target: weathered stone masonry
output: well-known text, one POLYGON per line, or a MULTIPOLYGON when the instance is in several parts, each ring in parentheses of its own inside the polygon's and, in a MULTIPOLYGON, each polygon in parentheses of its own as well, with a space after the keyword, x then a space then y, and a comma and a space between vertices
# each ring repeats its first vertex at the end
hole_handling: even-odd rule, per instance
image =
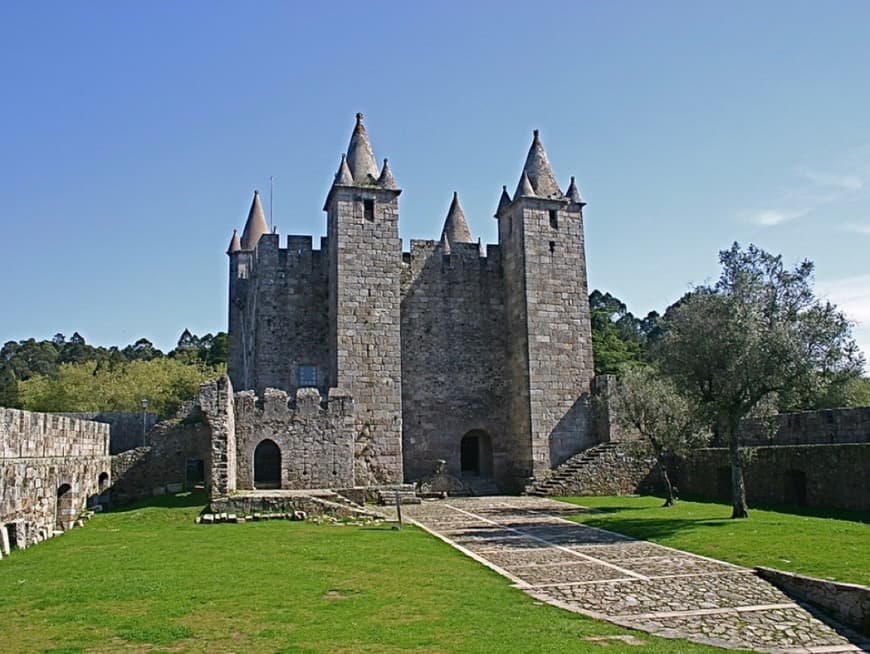
MULTIPOLYGON (((440 241, 412 241, 410 252, 402 254, 398 228, 400 190, 385 159, 379 170, 360 115, 326 200, 327 233, 318 252, 311 249, 311 237, 288 236, 286 249, 279 247, 277 235, 270 233, 256 193, 241 237, 235 232, 230 243, 229 375, 236 390, 253 391, 267 402, 271 387, 295 396, 300 388, 316 388, 322 396, 335 391, 353 399, 353 484, 360 485, 392 484, 421 478, 443 459, 452 474, 495 479, 503 489, 516 489, 597 441, 588 400, 593 371, 585 261, 582 199, 573 178, 564 194, 556 181, 536 131, 513 199, 504 188, 498 206, 499 244, 484 248, 474 242, 458 197, 454 193, 440 241)), ((249 460, 237 460, 238 473, 251 468, 249 460)))
POLYGON ((11 547, 25 547, 39 542, 69 528, 84 509, 89 498, 96 498, 110 486, 111 461, 109 454, 109 425, 55 415, 0 408, 0 552, 7 553, 11 547))

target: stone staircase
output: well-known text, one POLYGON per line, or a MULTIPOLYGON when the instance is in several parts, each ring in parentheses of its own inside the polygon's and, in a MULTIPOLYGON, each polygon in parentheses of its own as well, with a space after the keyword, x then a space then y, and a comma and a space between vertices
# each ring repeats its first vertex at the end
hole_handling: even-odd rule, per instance
POLYGON ((565 495, 575 491, 568 491, 568 486, 589 469, 595 467, 600 467, 604 459, 610 459, 620 446, 616 443, 603 443, 587 449, 571 457, 552 471, 550 475, 525 487, 525 494, 539 497, 565 495))

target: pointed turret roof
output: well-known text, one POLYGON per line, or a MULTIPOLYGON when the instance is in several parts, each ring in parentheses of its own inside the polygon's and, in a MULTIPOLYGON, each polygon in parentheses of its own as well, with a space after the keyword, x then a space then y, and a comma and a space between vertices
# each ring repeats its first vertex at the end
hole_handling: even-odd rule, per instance
POLYGON ((377 184, 384 189, 393 190, 399 189, 395 181, 388 163, 388 159, 383 159, 383 166, 380 175, 377 180, 377 184))
POLYGON ((472 243, 473 239, 462 207, 456 192, 454 192, 442 232, 442 239, 446 238, 450 244, 461 243, 472 243))
POLYGON ((533 197, 536 195, 525 169, 522 174, 514 196, 515 200, 521 197, 533 197))
POLYGON ((235 253, 241 250, 241 245, 239 236, 237 230, 234 229, 227 251, 227 254, 230 255, 235 253))
POLYGON ((335 176, 334 183, 338 185, 350 185, 354 182, 347 162, 346 155, 342 154, 339 168, 335 176))
POLYGON ((442 249, 442 253, 447 255, 451 254, 451 248, 450 243, 447 237, 446 233, 442 232, 441 238, 439 244, 440 248, 442 249))
POLYGON ((507 189, 506 185, 503 185, 501 195, 498 204, 496 212, 496 216, 498 216, 504 208, 510 205, 512 201, 507 189))
POLYGON ((347 151, 347 161, 354 183, 361 184, 369 184, 377 180, 378 172, 376 162, 369 139, 363 121, 363 113, 356 113, 356 122, 347 151))
POLYGON ((257 244, 261 236, 270 233, 261 204, 258 191, 255 190, 253 200, 246 223, 243 230, 240 243, 241 248, 245 250, 253 250, 257 244))
POLYGON ((580 193, 579 189, 576 184, 574 175, 570 177, 570 183, 565 195, 571 202, 579 204, 585 204, 580 193))
POLYGON ((533 141, 527 156, 523 171, 528 177, 536 196, 544 198, 560 199, 564 197, 555 178, 545 150, 539 138, 539 132, 536 128, 533 132, 533 141))

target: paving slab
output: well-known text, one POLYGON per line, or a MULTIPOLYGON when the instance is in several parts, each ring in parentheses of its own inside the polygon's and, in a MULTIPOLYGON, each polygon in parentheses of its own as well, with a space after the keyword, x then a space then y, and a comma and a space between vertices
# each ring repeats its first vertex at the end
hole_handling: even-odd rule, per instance
POLYGON ((416 524, 503 575, 537 600, 590 616, 665 637, 680 638, 728 648, 751 649, 763 652, 821 654, 868 651, 868 643, 856 634, 796 602, 746 568, 567 521, 564 516, 579 512, 576 507, 540 497, 481 497, 427 501, 402 508, 405 515, 416 524))

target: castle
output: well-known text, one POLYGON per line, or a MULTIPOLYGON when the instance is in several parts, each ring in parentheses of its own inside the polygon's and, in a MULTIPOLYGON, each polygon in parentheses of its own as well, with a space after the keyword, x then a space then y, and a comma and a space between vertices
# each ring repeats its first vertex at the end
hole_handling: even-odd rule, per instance
POLYGON ((573 177, 564 193, 557 182, 536 130, 514 196, 503 186, 497 208, 498 244, 483 247, 473 239, 458 197, 454 194, 439 241, 414 239, 404 254, 398 232, 400 189, 385 158, 379 169, 360 113, 350 140, 325 201, 327 235, 315 250, 310 236, 288 235, 285 248, 269 229, 256 191, 241 237, 234 231, 229 248, 229 375, 235 394, 234 442, 224 444, 231 482, 220 491, 248 488, 306 488, 325 484, 375 485, 414 481, 430 473, 440 459, 455 476, 493 480, 503 490, 518 489, 597 441, 587 395, 594 377, 584 248, 583 201, 573 177))

